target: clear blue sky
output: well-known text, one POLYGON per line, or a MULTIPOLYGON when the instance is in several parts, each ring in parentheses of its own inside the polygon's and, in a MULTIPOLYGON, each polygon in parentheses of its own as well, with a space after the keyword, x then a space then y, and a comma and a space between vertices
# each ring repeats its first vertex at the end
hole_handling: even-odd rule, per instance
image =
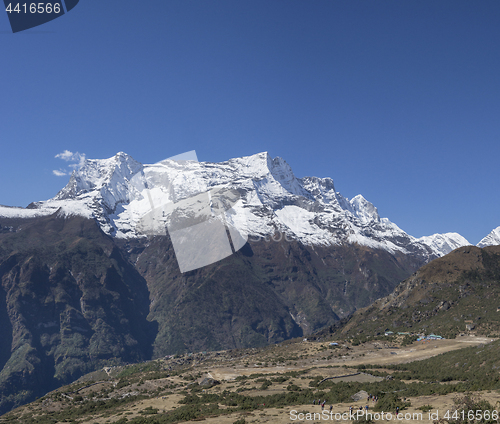
POLYGON ((65 150, 83 153, 89 158, 107 158, 122 150, 145 164, 195 149, 200 160, 219 161, 263 151, 285 158, 297 176, 333 177, 337 191, 350 198, 360 193, 379 208, 379 213, 416 237, 456 230, 474 244, 500 224, 499 164, 500 154, 500 1, 442 0, 438 1, 344 0, 174 0, 82 0, 70 13, 35 29, 11 35, 6 13, 0 13, 0 123, 0 204, 26 206, 29 202, 53 197, 67 182, 68 176, 56 177, 52 171, 69 165, 55 156, 65 150))

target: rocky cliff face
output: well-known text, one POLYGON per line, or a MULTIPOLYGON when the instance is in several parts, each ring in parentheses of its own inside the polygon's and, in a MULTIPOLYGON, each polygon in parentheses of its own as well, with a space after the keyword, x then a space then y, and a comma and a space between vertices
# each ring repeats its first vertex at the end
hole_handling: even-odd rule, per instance
POLYGON ((1 220, 2 227, 10 230, 0 234, 0 327, 2 341, 0 351, 0 407, 2 411, 78 377, 83 373, 110 362, 136 361, 151 357, 152 345, 156 332, 155 323, 148 321, 149 296, 146 282, 122 254, 109 237, 102 233, 93 220, 77 217, 66 219, 49 216, 27 220, 1 220))

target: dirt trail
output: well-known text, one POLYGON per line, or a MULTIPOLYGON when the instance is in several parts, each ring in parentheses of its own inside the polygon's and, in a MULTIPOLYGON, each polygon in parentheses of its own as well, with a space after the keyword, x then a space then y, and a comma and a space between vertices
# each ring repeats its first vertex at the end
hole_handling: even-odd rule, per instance
MULTIPOLYGON (((339 359, 309 362, 307 360, 296 366, 246 367, 240 366, 211 368, 205 372, 211 377, 221 381, 230 381, 240 376, 260 373, 264 374, 281 373, 292 371, 299 371, 305 368, 315 367, 320 368, 329 365, 340 365, 353 366, 363 364, 394 364, 403 363, 426 359, 435 356, 439 354, 469 346, 474 346, 483 343, 490 343, 492 339, 484 337, 478 337, 469 336, 453 339, 419 342, 405 348, 389 347, 382 349, 376 349, 372 347, 359 346, 352 349, 353 353, 347 358, 343 360, 339 359)), ((322 373, 332 375, 338 375, 346 372, 344 371, 332 369, 330 370, 321 370, 322 373)))

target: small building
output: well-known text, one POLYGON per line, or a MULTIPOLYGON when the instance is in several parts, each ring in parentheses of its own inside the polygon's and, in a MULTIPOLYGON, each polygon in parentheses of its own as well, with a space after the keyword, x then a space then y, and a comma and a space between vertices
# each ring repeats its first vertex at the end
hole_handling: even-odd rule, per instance
POLYGON ((386 331, 385 334, 385 336, 392 336, 395 334, 391 331, 386 331))
POLYGON ((443 339, 443 337, 438 335, 432 334, 431 334, 427 336, 426 339, 431 340, 439 340, 443 339))

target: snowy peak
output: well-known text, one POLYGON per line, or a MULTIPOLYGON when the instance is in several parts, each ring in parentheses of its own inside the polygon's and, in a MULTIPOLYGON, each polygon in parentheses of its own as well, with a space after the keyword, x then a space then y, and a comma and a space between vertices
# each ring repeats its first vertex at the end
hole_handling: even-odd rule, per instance
POLYGON ((302 187, 310 193, 310 196, 316 200, 327 204, 329 203, 336 202, 338 203, 333 180, 330 178, 304 177, 299 180, 302 187))
POLYGON ((298 180, 295 176, 291 168, 287 162, 280 157, 276 157, 269 163, 268 167, 272 176, 290 193, 300 196, 305 196, 306 192, 298 180))
POLYGON ((247 177, 254 181, 265 192, 272 193, 281 197, 291 195, 305 196, 308 194, 304 189, 299 179, 296 178, 289 164, 281 157, 271 158, 267 152, 264 152, 245 157, 233 159, 216 165, 221 165, 228 164, 232 169, 232 171, 240 177, 247 177))
POLYGON ((434 253, 438 256, 443 256, 460 247, 471 245, 464 237, 454 231, 449 233, 441 234, 436 234, 429 236, 425 236, 416 240, 430 247, 434 253))
POLYGON ((124 197, 125 193, 123 192, 124 186, 131 177, 141 169, 142 165, 130 156, 122 152, 120 152, 108 159, 85 159, 81 167, 73 172, 66 187, 61 190, 53 199, 57 200, 72 199, 89 192, 103 190, 108 191, 114 196, 119 198, 124 197))
POLYGON ((351 210, 355 215, 363 224, 367 224, 371 222, 380 222, 380 217, 377 209, 372 203, 368 201, 361 195, 356 195, 350 202, 351 210))
POLYGON ((476 245, 481 248, 487 246, 496 245, 500 245, 500 226, 493 230, 476 245))

